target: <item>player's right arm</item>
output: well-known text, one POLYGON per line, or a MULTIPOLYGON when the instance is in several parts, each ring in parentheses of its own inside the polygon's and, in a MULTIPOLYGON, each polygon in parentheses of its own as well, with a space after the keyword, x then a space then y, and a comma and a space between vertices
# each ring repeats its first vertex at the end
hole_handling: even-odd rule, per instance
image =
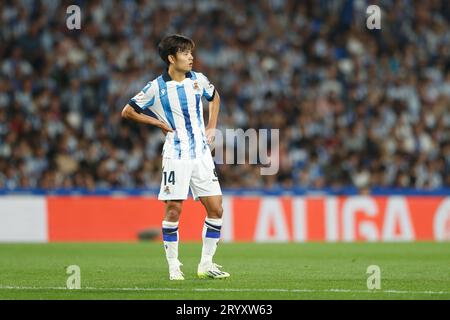
POLYGON ((145 114, 137 112, 130 104, 127 104, 123 109, 121 113, 122 117, 128 119, 138 122, 146 124, 153 125, 162 129, 163 133, 165 134, 168 132, 173 132, 173 129, 163 122, 159 120, 145 114))
POLYGON ((173 129, 164 122, 160 120, 147 115, 142 111, 153 106, 155 99, 156 89, 154 85, 150 81, 139 93, 135 95, 123 109, 121 114, 123 118, 129 119, 137 122, 152 125, 161 128, 164 134, 167 134, 167 132, 173 132, 173 129))

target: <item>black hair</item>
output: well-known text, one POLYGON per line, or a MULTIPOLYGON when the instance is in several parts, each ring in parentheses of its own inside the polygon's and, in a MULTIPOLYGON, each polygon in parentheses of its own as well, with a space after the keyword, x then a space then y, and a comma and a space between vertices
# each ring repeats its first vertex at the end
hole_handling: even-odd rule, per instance
POLYGON ((177 52, 182 52, 188 50, 192 50, 195 48, 195 44, 193 40, 187 37, 177 34, 171 35, 164 38, 161 41, 158 45, 159 54, 162 60, 169 66, 170 64, 168 57, 170 54, 175 56, 177 52))

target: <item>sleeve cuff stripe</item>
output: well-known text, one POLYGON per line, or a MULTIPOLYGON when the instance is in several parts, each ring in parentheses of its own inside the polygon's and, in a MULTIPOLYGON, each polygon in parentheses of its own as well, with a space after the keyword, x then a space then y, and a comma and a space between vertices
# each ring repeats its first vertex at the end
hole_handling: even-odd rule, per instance
POLYGON ((142 112, 141 106, 140 108, 134 100, 131 100, 127 103, 132 107, 133 107, 134 110, 139 113, 143 113, 142 112))
POLYGON ((206 94, 205 96, 207 100, 208 101, 212 101, 214 98, 216 91, 214 88, 213 94, 208 98, 208 97, 206 94))

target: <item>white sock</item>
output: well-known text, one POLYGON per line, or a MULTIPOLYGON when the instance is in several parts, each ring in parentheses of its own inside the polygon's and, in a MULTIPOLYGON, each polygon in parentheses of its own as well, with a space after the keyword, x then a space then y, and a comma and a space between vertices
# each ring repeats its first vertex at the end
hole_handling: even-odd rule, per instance
POLYGON ((172 266, 178 263, 178 222, 162 221, 162 229, 163 239, 166 256, 169 266, 172 266))
POLYGON ((206 264, 211 263, 217 247, 220 237, 220 233, 222 225, 222 219, 216 219, 206 218, 203 228, 203 243, 201 260, 200 264, 206 264))

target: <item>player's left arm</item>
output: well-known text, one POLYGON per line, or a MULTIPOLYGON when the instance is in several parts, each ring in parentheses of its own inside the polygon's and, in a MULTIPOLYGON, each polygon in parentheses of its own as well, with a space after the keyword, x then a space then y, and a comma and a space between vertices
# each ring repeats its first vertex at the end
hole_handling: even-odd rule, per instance
POLYGON ((215 131, 217 124, 220 105, 220 98, 219 94, 216 88, 214 94, 214 95, 212 100, 209 103, 209 118, 208 123, 206 127, 206 133, 207 143, 210 144, 214 141, 215 135, 215 131))
POLYGON ((217 124, 220 104, 220 97, 215 87, 208 79, 203 73, 197 73, 199 82, 203 90, 202 96, 209 102, 209 118, 208 123, 206 127, 206 138, 208 144, 212 144, 214 140, 215 136, 215 132, 217 124))

